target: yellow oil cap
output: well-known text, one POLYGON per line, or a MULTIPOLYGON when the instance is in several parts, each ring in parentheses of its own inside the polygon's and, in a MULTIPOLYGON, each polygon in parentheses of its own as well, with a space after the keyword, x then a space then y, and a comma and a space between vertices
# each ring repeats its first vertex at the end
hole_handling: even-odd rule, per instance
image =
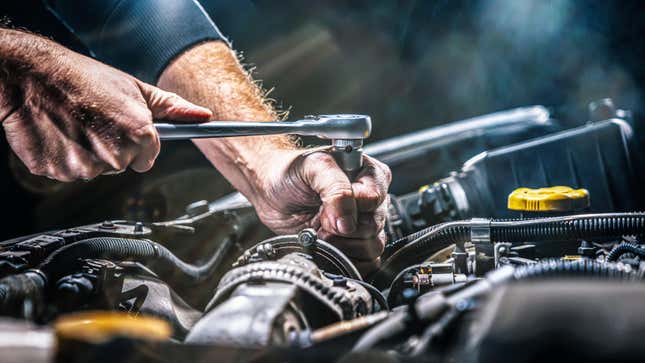
POLYGON ((65 315, 56 320, 54 327, 58 340, 72 339, 94 343, 100 343, 116 337, 125 337, 145 340, 158 341, 169 339, 172 333, 171 326, 165 321, 158 318, 140 316, 136 317, 126 313, 121 312, 101 311, 90 311, 65 315))
POLYGON ((508 208, 512 210, 529 211, 560 211, 565 212, 579 210, 589 207, 590 203, 589 192, 585 189, 576 189, 566 186, 556 186, 552 187, 535 189, 527 188, 518 188, 508 195, 508 208))

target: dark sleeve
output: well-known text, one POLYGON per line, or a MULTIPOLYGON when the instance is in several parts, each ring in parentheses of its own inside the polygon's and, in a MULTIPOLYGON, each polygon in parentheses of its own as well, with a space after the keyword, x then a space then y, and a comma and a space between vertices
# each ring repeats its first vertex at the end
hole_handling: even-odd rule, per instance
POLYGON ((79 37, 97 59, 129 73, 142 80, 154 84, 167 65, 177 56, 195 44, 210 40, 226 40, 201 6, 196 0, 49 0, 47 5, 58 18, 79 37))

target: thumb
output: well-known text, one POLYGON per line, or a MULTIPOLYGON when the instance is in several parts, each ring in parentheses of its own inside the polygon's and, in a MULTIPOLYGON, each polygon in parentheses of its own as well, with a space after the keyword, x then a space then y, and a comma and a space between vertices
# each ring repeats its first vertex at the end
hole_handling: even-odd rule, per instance
POLYGON ((357 208, 350 181, 346 175, 336 163, 333 157, 326 153, 319 152, 308 155, 309 162, 305 163, 304 174, 305 179, 312 190, 318 194, 322 202, 321 221, 321 225, 325 230, 341 236, 345 236, 354 232, 357 226, 357 208))
POLYGON ((208 109, 194 104, 173 93, 165 91, 143 82, 138 82, 143 96, 146 102, 148 107, 152 113, 153 118, 158 119, 167 119, 180 122, 208 122, 212 116, 212 112, 208 109))

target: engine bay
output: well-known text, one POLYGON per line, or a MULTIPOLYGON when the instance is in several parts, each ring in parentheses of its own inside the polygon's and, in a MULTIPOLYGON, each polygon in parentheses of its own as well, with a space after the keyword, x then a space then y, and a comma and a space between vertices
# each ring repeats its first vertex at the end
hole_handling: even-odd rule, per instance
POLYGON ((590 361, 634 360, 645 355, 636 339, 645 328, 638 296, 644 295, 645 247, 640 243, 645 229, 642 158, 631 114, 606 99, 591 103, 589 120, 558 120, 543 106, 524 107, 469 119, 365 145, 364 152, 388 164, 393 174, 387 225, 387 241, 379 270, 364 277, 343 252, 307 228, 294 235, 274 235, 262 225, 249 202, 238 192, 212 201, 196 201, 187 206, 185 214, 166 221, 108 220, 88 225, 60 229, 0 242, 0 272, 1 354, 16 361, 120 361, 137 362, 252 361, 525 362, 572 358, 590 361))

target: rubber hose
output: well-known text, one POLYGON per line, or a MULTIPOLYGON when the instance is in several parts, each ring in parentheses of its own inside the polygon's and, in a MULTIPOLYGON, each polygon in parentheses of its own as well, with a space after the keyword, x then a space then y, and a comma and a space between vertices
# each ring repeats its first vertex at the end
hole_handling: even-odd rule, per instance
POLYGON ((586 259, 582 259, 575 261, 570 261, 558 259, 548 259, 535 264, 523 266, 516 268, 512 277, 513 280, 523 280, 539 278, 550 278, 554 277, 561 278, 582 276, 597 279, 613 279, 629 281, 640 280, 641 276, 633 270, 625 268, 619 265, 612 263, 602 263, 594 260, 586 259))
POLYGON ((575 215, 569 216, 520 220, 491 220, 491 239, 495 242, 511 242, 532 240, 547 241, 552 241, 585 239, 643 234, 645 230, 645 213, 618 213, 575 215))
POLYGON ((389 286, 388 290, 387 299, 388 306, 395 306, 395 298, 397 294, 401 292, 400 286, 403 278, 405 274, 412 270, 417 269, 423 267, 423 264, 416 264, 407 267, 401 270, 394 278, 389 286))
MULTIPOLYGON (((389 306, 387 300, 381 291, 375 287, 368 283, 364 281, 350 278, 350 280, 360 285, 368 291, 372 297, 379 305, 381 311, 389 311, 389 306)), ((373 307, 373 313, 376 312, 373 307)))
POLYGON ((394 312, 385 320, 371 328, 361 336, 352 348, 353 352, 367 351, 379 345, 385 341, 393 338, 409 329, 416 330, 423 324, 446 311, 447 306, 445 297, 441 295, 435 295, 423 301, 420 299, 414 304, 404 307, 402 310, 394 312), (410 308, 414 308, 418 317, 420 320, 413 319, 411 314, 408 312, 410 308))
POLYGON ((447 299, 452 306, 462 300, 475 298, 486 294, 498 286, 513 281, 543 278, 569 278, 582 277, 600 280, 642 281, 644 277, 642 271, 638 271, 620 264, 601 262, 589 259, 582 259, 573 261, 557 259, 547 259, 531 265, 520 266, 515 268, 509 265, 503 266, 488 273, 486 277, 451 293, 447 299))
POLYGON ((207 262, 200 266, 189 264, 181 260, 165 247, 153 241, 107 237, 97 237, 76 242, 58 249, 45 259, 38 268, 52 281, 56 281, 66 273, 68 268, 74 264, 79 258, 97 258, 117 260, 135 260, 145 263, 156 263, 154 271, 163 278, 171 278, 178 270, 182 283, 195 283, 200 282, 207 278, 217 265, 221 253, 215 253, 207 262))
POLYGON ((18 317, 23 317, 25 304, 28 299, 31 302, 32 314, 38 312, 42 308, 43 296, 42 297, 46 281, 43 275, 34 271, 27 271, 20 274, 8 276, 4 278, 0 279, 0 314, 18 317))
POLYGON ((445 247, 457 243, 462 243, 468 240, 470 236, 471 221, 455 221, 438 224, 429 227, 404 237, 394 242, 387 245, 381 257, 385 261, 399 250, 419 239, 428 238, 442 241, 445 247))
MULTIPOLYGON (((476 298, 491 291, 494 287, 507 282, 540 278, 591 277, 595 279, 613 279, 623 281, 642 281, 643 277, 637 272, 612 263, 602 263, 594 260, 584 259, 573 261, 554 259, 548 259, 535 264, 513 268, 509 275, 501 270, 492 271, 486 278, 466 287, 443 298, 439 295, 434 295, 426 300, 420 298, 415 305, 419 319, 423 321, 437 321, 449 309, 445 309, 445 304, 454 306, 462 300, 476 298), (504 276, 500 279, 492 276, 497 274, 504 276)), ((352 351, 363 351, 371 349, 380 343, 402 333, 407 329, 419 329, 408 324, 408 313, 398 313, 375 326, 366 332, 358 341, 352 351)))
MULTIPOLYGON (((536 242, 587 239, 614 237, 625 235, 642 235, 645 231, 645 213, 616 213, 577 215, 519 220, 490 220, 488 224, 490 231, 490 242, 524 242, 529 241, 536 242)), ((398 241, 391 245, 389 256, 373 279, 375 285, 381 287, 387 284, 390 276, 404 267, 422 261, 430 255, 440 249, 452 244, 461 244, 471 240, 471 230, 473 225, 481 225, 481 221, 466 220, 445 223, 430 227, 398 241)))
POLYGON ((607 261, 617 261, 622 255, 626 253, 631 253, 643 257, 645 256, 645 249, 636 244, 632 243, 623 242, 610 251, 606 258, 607 261))
POLYGON ((371 328, 361 336, 352 349, 353 352, 363 352, 374 348, 378 344, 402 332, 407 328, 409 323, 408 321, 407 314, 403 313, 399 313, 390 317, 389 317, 384 321, 371 328))

